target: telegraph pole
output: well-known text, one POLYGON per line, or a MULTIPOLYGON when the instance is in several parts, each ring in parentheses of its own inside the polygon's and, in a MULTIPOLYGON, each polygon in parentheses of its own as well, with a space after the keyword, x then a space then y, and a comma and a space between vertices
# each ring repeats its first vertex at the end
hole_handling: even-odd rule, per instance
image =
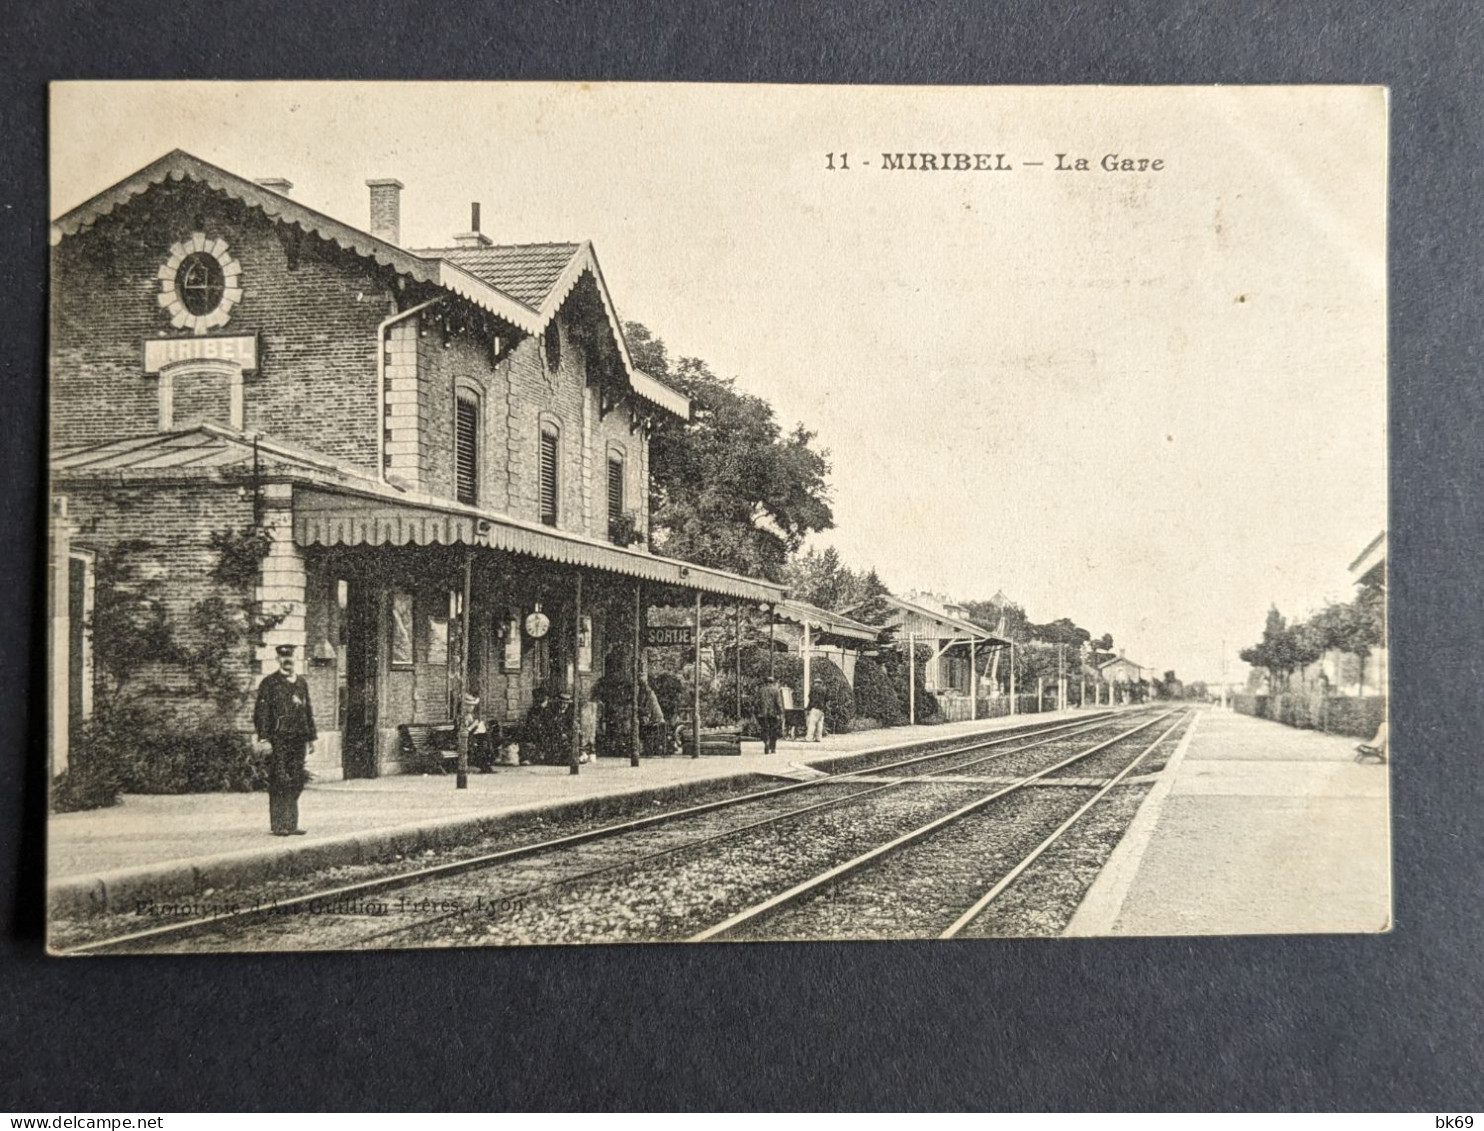
POLYGON ((1065 661, 1065 643, 1058 643, 1058 710, 1063 712, 1066 708, 1066 684, 1064 659, 1065 661))

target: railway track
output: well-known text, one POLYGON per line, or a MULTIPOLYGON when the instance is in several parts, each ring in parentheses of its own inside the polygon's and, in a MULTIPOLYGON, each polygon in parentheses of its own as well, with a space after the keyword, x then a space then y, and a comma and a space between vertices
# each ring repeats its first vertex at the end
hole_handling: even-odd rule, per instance
POLYGON ((748 907, 694 935, 689 941, 832 938, 850 929, 855 937, 957 937, 987 913, 989 908, 1155 751, 1170 743, 1190 717, 1188 712, 1170 711, 1150 719, 1131 730, 985 794, 952 811, 748 907), (1052 781, 1080 762, 1092 759, 1117 760, 1100 784, 1059 791, 1060 796, 1028 804, 1022 791, 1038 782, 1052 781), (995 877, 985 891, 985 874, 995 877))
MULTIPOLYGON (((922 826, 925 814, 933 827, 962 816, 1145 730, 1162 716, 1155 716, 1069 757, 1056 756, 1086 736, 1122 727, 1137 714, 1076 720, 887 761, 870 760, 842 773, 706 803, 451 862, 305 894, 270 904, 239 907, 213 915, 81 943, 64 953, 145 952, 178 950, 252 950, 305 945, 294 940, 309 929, 314 949, 486 942, 568 941, 538 931, 519 938, 489 930, 490 922, 513 921, 533 902, 610 883, 621 887, 625 878, 682 862, 692 872, 708 855, 746 858, 749 842, 777 840, 779 830, 837 829, 855 825, 853 841, 891 832, 870 858, 893 851, 896 825, 922 826), (964 776, 1013 770, 1019 783, 997 789, 970 805, 956 804, 970 793, 984 793, 964 776), (1045 760, 1050 763, 1023 774, 1026 758, 1045 760)), ((716 937, 732 928, 680 934, 661 930, 658 937, 716 937)), ((614 922, 609 933, 626 938, 625 923, 614 922)))

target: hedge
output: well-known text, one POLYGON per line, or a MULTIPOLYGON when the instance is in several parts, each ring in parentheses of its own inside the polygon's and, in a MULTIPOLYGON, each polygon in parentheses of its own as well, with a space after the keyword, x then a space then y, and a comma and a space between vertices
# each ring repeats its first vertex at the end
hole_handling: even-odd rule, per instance
POLYGON ((131 703, 102 713, 88 722, 70 743, 68 770, 53 784, 52 805, 58 812, 114 805, 120 793, 169 794, 212 792, 246 792, 267 787, 266 756, 257 752, 249 734, 215 721, 192 725, 131 703))
POLYGON ((1386 712, 1386 697, 1325 696, 1319 693, 1287 693, 1278 695, 1258 694, 1239 694, 1232 698, 1233 708, 1239 713, 1272 720, 1291 726, 1362 738, 1372 738, 1386 712))

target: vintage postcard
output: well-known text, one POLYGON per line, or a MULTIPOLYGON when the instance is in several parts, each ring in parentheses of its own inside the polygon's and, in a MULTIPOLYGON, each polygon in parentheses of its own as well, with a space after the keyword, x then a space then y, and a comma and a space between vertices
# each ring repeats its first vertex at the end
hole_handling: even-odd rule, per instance
POLYGON ((1391 923, 1386 612, 1386 90, 1377 87, 945 88, 695 85, 77 82, 51 89, 49 947, 58 954, 608 943, 1386 931, 1391 923))

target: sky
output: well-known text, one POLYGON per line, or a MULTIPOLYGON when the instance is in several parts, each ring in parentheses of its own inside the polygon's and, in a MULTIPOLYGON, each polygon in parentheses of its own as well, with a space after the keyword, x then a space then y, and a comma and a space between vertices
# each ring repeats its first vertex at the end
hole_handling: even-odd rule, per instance
POLYGON ((65 83, 52 86, 52 212, 56 216, 176 147, 244 176, 289 178, 295 199, 359 227, 368 225, 367 178, 401 179, 403 244, 438 247, 469 227, 469 202, 482 203, 483 230, 498 242, 592 240, 620 316, 647 324, 675 357, 694 356, 772 403, 786 427, 802 421, 830 454, 835 528, 810 540, 880 574, 891 588, 983 600, 1002 590, 1040 621, 1067 615, 1147 667, 1209 681, 1245 672, 1235 653, 1258 638, 1270 604, 1292 617, 1353 594, 1346 566, 1386 524, 1386 101, 1379 88, 941 88, 616 84, 65 83), (1002 154, 1008 171, 884 169, 883 154, 1002 154), (1102 158, 1162 160, 1159 170, 1103 172, 1102 158))

